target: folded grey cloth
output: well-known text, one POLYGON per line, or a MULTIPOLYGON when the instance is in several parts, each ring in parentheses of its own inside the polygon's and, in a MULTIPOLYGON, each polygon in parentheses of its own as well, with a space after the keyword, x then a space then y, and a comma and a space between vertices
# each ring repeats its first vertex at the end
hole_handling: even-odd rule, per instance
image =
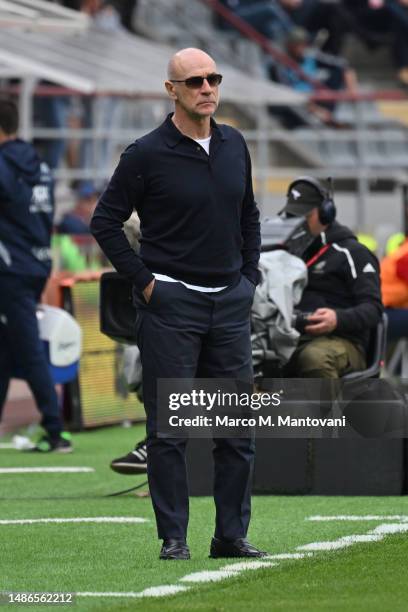
POLYGON ((307 283, 307 267, 301 259, 283 250, 276 250, 270 252, 262 253, 260 257, 259 268, 262 274, 262 282, 256 289, 251 313, 252 327, 252 345, 254 366, 258 364, 264 359, 259 355, 259 351, 268 351, 269 358, 277 359, 283 365, 288 362, 297 345, 300 334, 292 326, 292 317, 295 305, 299 303, 304 289, 307 283))

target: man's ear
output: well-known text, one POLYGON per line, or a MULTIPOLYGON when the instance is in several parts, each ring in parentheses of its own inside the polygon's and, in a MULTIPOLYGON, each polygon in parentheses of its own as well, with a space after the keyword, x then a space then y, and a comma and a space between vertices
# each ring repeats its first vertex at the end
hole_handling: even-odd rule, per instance
POLYGON ((166 79, 165 84, 166 90, 170 98, 174 100, 177 100, 177 95, 176 93, 174 84, 171 81, 167 80, 166 79))

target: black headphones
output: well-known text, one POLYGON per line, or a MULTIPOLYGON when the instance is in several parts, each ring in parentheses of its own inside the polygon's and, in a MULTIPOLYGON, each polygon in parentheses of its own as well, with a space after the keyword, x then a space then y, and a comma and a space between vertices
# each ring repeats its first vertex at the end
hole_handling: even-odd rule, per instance
POLYGON ((307 183, 315 188, 321 196, 322 200, 318 208, 319 220, 322 225, 330 225, 335 220, 337 211, 334 201, 333 192, 333 182, 330 176, 328 180, 329 184, 329 189, 325 188, 318 180, 313 177, 307 176, 302 176, 297 178, 288 186, 287 197, 289 197, 291 191, 299 182, 307 183))

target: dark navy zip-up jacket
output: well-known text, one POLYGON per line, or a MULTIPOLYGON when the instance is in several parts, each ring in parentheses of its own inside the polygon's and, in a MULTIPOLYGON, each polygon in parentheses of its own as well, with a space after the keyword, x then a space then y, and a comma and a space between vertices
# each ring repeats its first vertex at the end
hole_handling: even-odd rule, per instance
POLYGON ((52 180, 48 166, 40 160, 32 145, 19 139, 4 142, 0 147, 0 273, 45 277, 49 275, 51 268, 51 258, 50 243, 54 208, 52 180))
MULTIPOLYGON (((360 243, 350 229, 334 221, 324 233, 325 244, 330 246, 309 268, 309 279, 298 308, 305 312, 311 312, 319 308, 333 308, 337 315, 337 326, 332 335, 348 338, 365 349, 367 349, 370 331, 381 319, 383 308, 381 297, 379 265, 377 259, 365 246, 360 243)), ((322 236, 318 236, 305 253, 303 259, 307 261, 323 247, 322 236)))
POLYGON ((152 272, 165 274, 184 282, 207 287, 227 286, 236 282, 242 272, 256 285, 259 279, 258 264, 260 248, 259 212, 253 196, 250 158, 243 136, 232 127, 217 124, 211 119, 212 133, 209 156, 198 143, 181 133, 174 125, 170 114, 161 126, 133 143, 124 152, 109 184, 98 203, 90 226, 93 234, 103 250, 119 273, 130 279, 141 292, 153 279, 152 272), (139 255, 132 250, 123 232, 122 225, 130 216, 134 209, 138 212, 141 224, 141 246, 139 255))

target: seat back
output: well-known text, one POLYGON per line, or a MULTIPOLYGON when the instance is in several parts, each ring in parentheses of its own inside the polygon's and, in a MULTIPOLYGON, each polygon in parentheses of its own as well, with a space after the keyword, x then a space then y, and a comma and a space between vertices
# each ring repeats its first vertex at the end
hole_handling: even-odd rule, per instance
POLYGON ((341 380, 352 381, 363 379, 377 377, 379 376, 381 368, 384 363, 386 347, 387 329, 388 321, 386 313, 383 313, 382 317, 376 327, 371 330, 367 355, 367 368, 364 370, 352 372, 343 376, 341 380))

